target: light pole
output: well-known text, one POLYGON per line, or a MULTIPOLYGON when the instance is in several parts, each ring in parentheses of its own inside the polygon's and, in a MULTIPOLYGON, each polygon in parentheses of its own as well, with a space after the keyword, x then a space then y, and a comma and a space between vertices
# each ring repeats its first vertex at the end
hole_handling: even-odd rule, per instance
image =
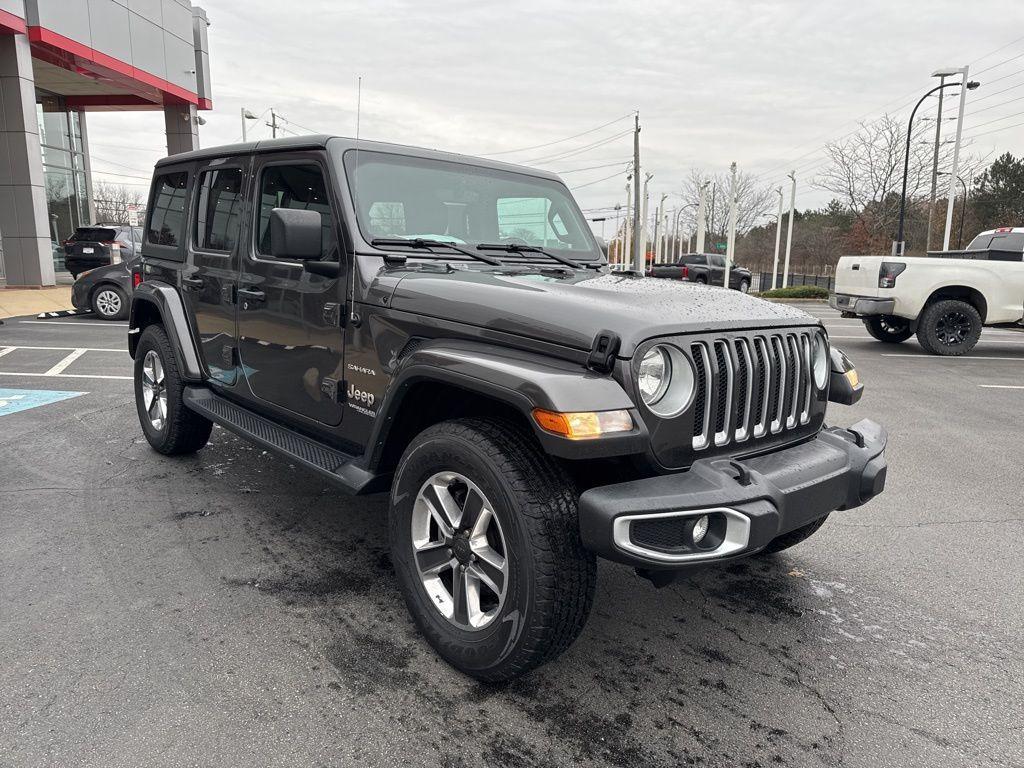
POLYGON ((781 186, 776 189, 779 196, 779 209, 776 230, 775 247, 772 274, 771 285, 772 290, 776 289, 779 255, 781 236, 781 223, 783 215, 784 195, 781 186))
MULTIPOLYGON (((968 190, 963 178, 958 175, 956 177, 963 189, 963 197, 957 242, 957 250, 962 249, 962 238, 964 226, 964 221, 968 198, 968 190)), ((937 176, 946 176, 951 175, 947 172, 938 172, 937 176)))
POLYGON ((735 257, 735 237, 737 222, 738 193, 737 188, 737 162, 732 162, 730 168, 731 177, 730 190, 730 201, 727 238, 727 245, 723 286, 729 289, 731 267, 735 257))
POLYGON ((243 107, 240 109, 241 115, 242 139, 243 144, 247 141, 247 127, 246 120, 255 120, 259 118, 247 109, 243 107))
POLYGON ((629 260, 631 240, 631 229, 632 217, 631 213, 632 205, 632 174, 627 175, 625 216, 623 227, 623 237, 622 250, 620 262, 625 269, 630 262, 629 260))
POLYGON ((961 145, 965 104, 967 91, 976 89, 981 84, 976 81, 968 81, 969 66, 964 66, 959 70, 962 74, 961 87, 958 111, 957 126, 952 164, 950 171, 951 176, 948 194, 946 217, 944 232, 943 250, 948 250, 951 231, 952 217, 955 195, 955 179, 958 169, 959 153, 961 145))
POLYGON ((694 251, 697 253, 704 253, 705 248, 706 226, 706 220, 707 190, 709 182, 705 181, 700 185, 699 192, 699 198, 697 216, 697 228, 696 243, 694 251))
POLYGON ((662 239, 664 236, 664 204, 669 194, 663 193, 660 200, 657 212, 657 217, 655 225, 655 246, 654 263, 659 263, 662 255, 662 239))
POLYGON ((788 284, 791 250, 795 212, 796 176, 795 168, 788 176, 792 180, 791 193, 791 201, 788 224, 787 237, 782 288, 786 288, 788 284))
POLYGON ((640 200, 637 201, 637 208, 641 210, 639 229, 634 235, 635 251, 633 255, 634 269, 637 273, 642 274, 646 271, 646 239, 644 231, 648 223, 648 214, 649 194, 648 192, 649 182, 653 177, 653 173, 646 173, 643 186, 643 197, 642 210, 640 207, 640 200))
MULTIPOLYGON (((677 246, 674 250, 679 251, 673 254, 677 258, 682 255, 682 246, 680 226, 680 215, 686 210, 695 206, 699 207, 699 203, 690 203, 680 207, 676 212, 675 217, 675 223, 674 228, 676 232, 677 246)), ((688 246, 686 250, 690 250, 688 246)))
MULTIPOLYGON (((915 116, 918 109, 925 100, 934 93, 948 87, 956 87, 962 85, 958 83, 947 83, 943 82, 923 95, 912 110, 908 123, 906 141, 904 165, 897 238, 893 245, 892 256, 903 256, 905 249, 904 233, 905 221, 906 196, 909 168, 909 159, 913 122, 915 116)), ((972 89, 977 87, 978 83, 967 83, 967 88, 972 89)), ((944 247, 948 249, 948 230, 944 247)), ((954 173, 956 162, 956 149, 954 155, 954 173)), ((954 190, 955 181, 951 185, 951 190, 954 190)), ((951 217, 952 201, 949 208, 951 217)), ((958 142, 959 140, 959 126, 958 128, 958 142)), ((951 196, 956 192, 951 191, 951 196)))

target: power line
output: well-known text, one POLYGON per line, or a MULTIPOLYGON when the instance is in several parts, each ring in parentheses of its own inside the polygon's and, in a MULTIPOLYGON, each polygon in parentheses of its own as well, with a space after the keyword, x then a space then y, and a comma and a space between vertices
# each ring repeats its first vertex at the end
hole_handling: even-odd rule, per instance
POLYGON ((1006 101, 997 103, 981 109, 975 110, 965 115, 965 117, 970 117, 974 115, 1012 103, 1019 101, 1024 100, 1024 96, 1014 98, 1006 101))
POLYGON ((987 94, 981 97, 973 99, 974 104, 1002 94, 1020 87, 1024 86, 1024 81, 1016 84, 995 92, 987 94))
POLYGON ((553 172, 561 175, 593 170, 608 168, 632 164, 630 159, 626 161, 623 161, 601 165, 591 166, 583 168, 579 168, 562 170, 554 170, 553 172))
POLYGON ((625 136, 633 134, 633 129, 629 129, 620 133, 573 150, 557 153, 554 155, 522 161, 527 164, 543 163, 566 159, 586 152, 609 143, 625 136))
POLYGON ((1004 45, 969 62, 969 65, 973 65, 982 60, 1002 51, 1020 41, 1024 40, 1024 35, 1004 45))
POLYGON ((573 191, 594 185, 602 182, 621 177, 621 173, 617 173, 609 176, 570 188, 573 191))
POLYGON ((972 126, 972 128, 978 128, 983 127, 1002 120, 1020 116, 1024 115, 1024 111, 1016 113, 996 118, 992 120, 972 126))
POLYGON ((1024 126, 1024 122, 1010 125, 971 135, 972 136, 965 137, 965 140, 970 139, 974 139, 983 136, 1019 127, 1024 126))
POLYGON ((1024 57, 1024 52, 1019 54, 973 73, 973 76, 978 76, 993 69, 995 69, 1007 63, 1024 57))
POLYGON ((554 141, 528 147, 521 148, 490 153, 481 153, 480 156, 487 157, 530 151, 555 145, 590 134, 632 117, 635 113, 631 112, 623 116, 591 129, 554 141))

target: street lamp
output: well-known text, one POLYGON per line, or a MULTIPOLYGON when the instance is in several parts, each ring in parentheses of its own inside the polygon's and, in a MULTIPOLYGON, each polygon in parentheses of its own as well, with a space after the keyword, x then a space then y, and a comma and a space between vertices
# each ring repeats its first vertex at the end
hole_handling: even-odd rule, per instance
MULTIPOLYGON (((956 178, 960 183, 963 189, 964 196, 963 197, 957 243, 957 250, 962 249, 962 238, 964 226, 964 221, 967 203, 968 193, 966 184, 961 176, 957 175, 956 178)), ((949 176, 949 172, 937 172, 937 176, 949 176)))
MULTIPOLYGON (((893 250, 893 256, 902 256, 905 250, 904 233, 906 201, 906 196, 909 168, 909 159, 913 121, 919 107, 931 95, 945 88, 961 86, 959 82, 942 83, 925 93, 917 103, 911 113, 908 124, 901 196, 897 238, 893 250)), ((966 84, 968 91, 977 88, 980 84, 974 80, 966 84)), ((949 73, 941 72, 939 76, 949 73)))
POLYGON ((247 140, 246 132, 247 128, 246 120, 255 120, 259 118, 246 108, 242 107, 240 111, 241 113, 242 141, 244 144, 247 140))

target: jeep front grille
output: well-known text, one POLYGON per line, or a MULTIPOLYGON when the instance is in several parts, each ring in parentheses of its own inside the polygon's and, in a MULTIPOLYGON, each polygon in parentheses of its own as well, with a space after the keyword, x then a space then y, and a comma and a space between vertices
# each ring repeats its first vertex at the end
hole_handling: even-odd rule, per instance
POLYGON ((794 331, 748 335, 700 341, 691 344, 690 351, 695 368, 694 422, 692 443, 695 450, 705 449, 712 445, 717 447, 777 433, 807 424, 810 419, 812 380, 810 361, 813 331, 794 331))

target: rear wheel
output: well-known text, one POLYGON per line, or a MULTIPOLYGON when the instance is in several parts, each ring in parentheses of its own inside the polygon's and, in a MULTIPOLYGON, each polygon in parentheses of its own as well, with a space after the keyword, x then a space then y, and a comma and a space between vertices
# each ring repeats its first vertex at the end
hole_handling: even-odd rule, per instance
POLYGON ((126 295, 120 287, 108 284, 99 286, 93 293, 91 303, 93 311, 100 318, 106 320, 121 320, 127 317, 129 308, 126 295))
POLYGON ((696 278, 694 282, 701 284, 707 284, 707 280, 704 276, 700 276, 696 278))
POLYGON ((148 442, 158 452, 169 455, 193 453, 207 444, 212 430, 212 422, 185 407, 182 396, 185 384, 178 371, 172 347, 162 327, 158 325, 149 325, 143 332, 136 352, 134 378, 137 410, 141 425, 148 442))
POLYGON ((392 489, 389 528, 392 557, 401 590, 414 621, 434 649, 455 668, 482 681, 500 681, 515 678, 558 656, 573 643, 587 619, 596 586, 596 559, 583 548, 578 532, 576 492, 564 471, 538 448, 531 435, 513 425, 461 418, 430 427, 411 441, 399 464, 392 489))
POLYGON ((957 356, 965 354, 975 347, 980 337, 982 329, 982 319, 977 309, 969 303, 954 299, 943 299, 928 305, 921 314, 917 331, 917 338, 922 347, 931 354, 947 356, 957 356))
POLYGON ((867 331, 874 339, 887 343, 900 343, 910 338, 913 334, 910 321, 904 318, 890 315, 867 316, 863 321, 867 331))

